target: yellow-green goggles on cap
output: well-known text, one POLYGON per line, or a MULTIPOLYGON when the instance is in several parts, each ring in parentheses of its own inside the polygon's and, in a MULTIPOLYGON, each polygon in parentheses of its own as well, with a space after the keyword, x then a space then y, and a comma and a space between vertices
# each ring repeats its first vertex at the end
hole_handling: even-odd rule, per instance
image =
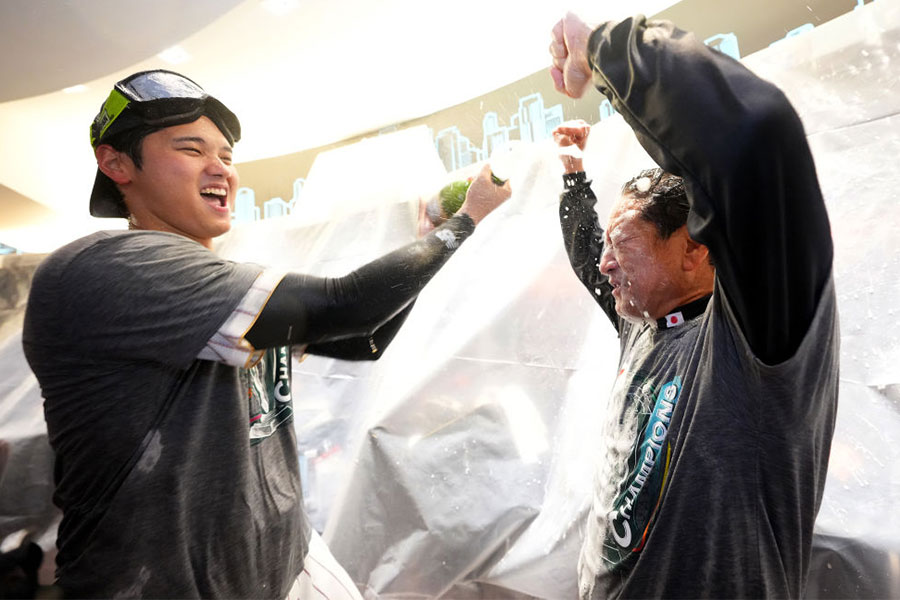
POLYGON ((91 144, 94 148, 117 133, 140 126, 163 127, 192 122, 201 116, 209 116, 232 144, 240 140, 240 125, 237 117, 220 102, 208 94, 197 84, 188 78, 172 71, 162 70, 153 70, 136 73, 117 83, 92 123, 90 130, 91 144))

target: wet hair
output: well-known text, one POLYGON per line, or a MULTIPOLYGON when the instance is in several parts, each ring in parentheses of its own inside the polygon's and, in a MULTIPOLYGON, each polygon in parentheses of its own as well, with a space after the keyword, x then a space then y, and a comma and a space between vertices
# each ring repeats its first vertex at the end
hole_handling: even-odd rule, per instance
POLYGON ((676 231, 686 224, 690 206, 687 197, 683 179, 658 168, 643 171, 623 185, 621 193, 640 201, 641 218, 655 225, 662 239, 667 239, 676 231))

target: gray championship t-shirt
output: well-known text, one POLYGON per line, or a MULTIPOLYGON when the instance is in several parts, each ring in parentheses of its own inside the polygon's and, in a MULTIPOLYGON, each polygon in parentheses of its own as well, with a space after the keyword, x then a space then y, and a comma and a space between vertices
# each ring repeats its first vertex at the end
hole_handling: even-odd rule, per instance
POLYGON ((833 284, 829 279, 808 334, 794 356, 778 365, 766 365, 755 357, 740 330, 723 291, 718 285, 704 314, 672 329, 660 329, 654 324, 635 325, 621 320, 621 355, 618 374, 607 408, 601 463, 579 563, 581 598, 632 597, 755 597, 763 590, 777 597, 795 595, 805 584, 814 518, 820 504, 836 410, 838 375, 837 313, 833 284))
MULTIPOLYGON (((589 185, 572 177, 572 191, 561 205, 561 224, 573 268, 617 328, 621 341, 619 372, 608 406, 601 448, 601 464, 579 564, 581 598, 686 598, 803 597, 809 564, 814 522, 822 497, 837 405, 839 362, 838 321, 832 273, 833 248, 828 218, 802 122, 783 93, 736 61, 669 23, 638 17, 599 26, 588 39, 588 57, 596 87, 622 116, 655 164, 682 178, 688 203, 687 230, 691 238, 707 247, 715 265, 715 288, 703 314, 637 325, 617 319, 610 281, 598 270, 605 243, 589 185)), ((673 189, 657 189, 664 197, 673 189)))
POLYGON ((64 512, 58 535, 57 579, 69 597, 178 597, 283 598, 302 568, 311 532, 303 508, 291 404, 289 348, 257 353, 242 367, 229 366, 213 347, 218 331, 233 315, 263 271, 260 267, 225 261, 197 243, 178 235, 155 232, 100 232, 71 243, 49 256, 35 274, 22 338, 27 358, 42 387, 50 442, 56 454, 56 503, 64 512))

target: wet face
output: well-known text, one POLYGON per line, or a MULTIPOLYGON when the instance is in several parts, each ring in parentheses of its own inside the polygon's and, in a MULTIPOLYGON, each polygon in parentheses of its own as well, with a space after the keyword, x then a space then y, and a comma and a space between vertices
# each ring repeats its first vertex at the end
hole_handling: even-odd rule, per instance
POLYGON ((238 173, 232 163, 232 148, 223 134, 209 118, 202 117, 196 121, 163 129, 145 137, 142 144, 142 169, 131 166, 129 181, 121 186, 135 226, 140 229, 163 231, 184 235, 208 247, 212 247, 212 239, 228 231, 231 225, 231 210, 239 183, 238 173))
POLYGON ((605 245, 599 266, 601 273, 607 276, 613 288, 616 312, 622 317, 633 321, 652 320, 665 316, 669 310, 679 305, 683 294, 683 258, 686 241, 686 228, 677 231, 667 239, 661 239, 657 227, 641 217, 639 209, 641 201, 627 196, 621 196, 611 209, 605 236, 605 245))

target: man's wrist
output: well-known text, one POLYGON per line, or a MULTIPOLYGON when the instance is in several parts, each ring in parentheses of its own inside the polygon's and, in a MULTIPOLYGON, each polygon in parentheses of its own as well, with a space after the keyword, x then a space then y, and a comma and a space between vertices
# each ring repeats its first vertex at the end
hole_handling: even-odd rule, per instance
POLYGON ((587 183, 586 173, 583 171, 576 171, 578 172, 567 173, 563 174, 564 187, 568 190, 575 189, 584 185, 587 183))

